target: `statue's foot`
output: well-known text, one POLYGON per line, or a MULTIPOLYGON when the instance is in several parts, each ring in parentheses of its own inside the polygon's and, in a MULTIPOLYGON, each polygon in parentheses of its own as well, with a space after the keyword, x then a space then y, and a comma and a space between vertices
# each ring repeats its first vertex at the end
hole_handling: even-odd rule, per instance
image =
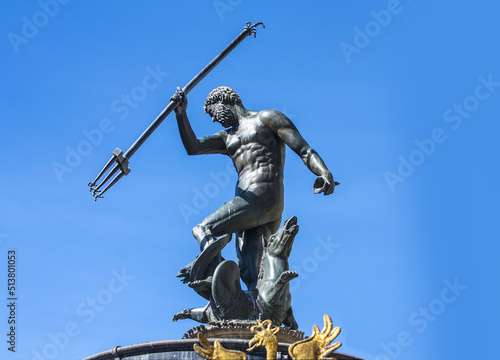
POLYGON ((278 280, 278 282, 284 284, 298 277, 298 273, 296 271, 288 270, 286 271, 284 271, 280 276, 278 280))
POLYGON ((214 277, 210 276, 206 279, 202 280, 196 280, 188 283, 188 286, 192 288, 197 292, 210 292, 211 290, 212 282, 213 278, 214 277))

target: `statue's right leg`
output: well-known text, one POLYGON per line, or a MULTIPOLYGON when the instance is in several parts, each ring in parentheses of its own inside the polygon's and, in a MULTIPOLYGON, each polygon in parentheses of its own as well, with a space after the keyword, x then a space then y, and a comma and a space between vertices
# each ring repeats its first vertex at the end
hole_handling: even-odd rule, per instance
POLYGON ((253 191, 247 190, 238 195, 230 201, 226 203, 213 213, 208 216, 199 224, 193 230, 193 235, 197 240, 202 250, 219 236, 226 234, 238 233, 264 225, 280 221, 283 208, 282 195, 276 194, 270 190, 262 195, 257 196, 253 191))
POLYGON ((206 225, 207 223, 206 218, 204 221, 193 228, 192 233, 195 238, 198 242, 200 247, 200 251, 202 251, 210 244, 214 241, 215 241, 215 237, 212 233, 210 227, 206 225))
MULTIPOLYGON (((225 204, 206 218, 193 229, 193 235, 197 240, 202 251, 196 260, 179 271, 178 277, 184 278, 185 283, 201 280, 200 275, 207 277, 213 274, 216 265, 222 260, 220 254, 211 262, 207 268, 207 255, 215 256, 211 250, 215 249, 219 251, 225 246, 230 239, 231 234, 243 232, 247 230, 275 222, 279 225, 283 205, 272 196, 258 197, 251 191, 246 191, 225 204), (203 269, 197 268, 197 264, 203 264, 203 269)), ((259 237, 259 243, 252 241, 248 249, 243 249, 242 254, 246 261, 243 265, 243 269, 250 269, 250 275, 246 277, 250 284, 256 281, 258 273, 258 266, 262 255, 261 246, 259 237)))

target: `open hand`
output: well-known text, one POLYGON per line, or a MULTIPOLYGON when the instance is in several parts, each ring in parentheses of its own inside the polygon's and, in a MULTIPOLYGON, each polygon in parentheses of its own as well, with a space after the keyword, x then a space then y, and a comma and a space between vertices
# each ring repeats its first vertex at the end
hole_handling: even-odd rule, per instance
POLYGON ((335 186, 339 185, 341 183, 337 182, 334 182, 332 174, 328 172, 329 173, 322 176, 317 177, 315 181, 313 186, 313 190, 315 194, 322 193, 325 195, 333 194, 335 186))

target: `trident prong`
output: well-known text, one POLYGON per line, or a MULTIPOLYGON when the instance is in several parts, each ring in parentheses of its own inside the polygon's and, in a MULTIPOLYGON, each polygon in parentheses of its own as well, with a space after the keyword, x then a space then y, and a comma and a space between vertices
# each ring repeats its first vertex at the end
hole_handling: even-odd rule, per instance
MULTIPOLYGON (((128 175, 125 172, 121 171, 121 172, 117 174, 109 184, 102 190, 101 191, 98 187, 95 191, 94 189, 94 200, 97 201, 97 198, 103 198, 103 196, 102 195, 107 191, 119 180, 125 175, 128 175)), ((105 184, 104 182, 101 186, 105 184)))
POLYGON ((263 28, 265 28, 265 25, 261 22, 259 22, 255 24, 251 25, 251 22, 247 22, 244 28, 246 30, 249 32, 249 35, 254 35, 254 38, 256 38, 257 29, 257 26, 262 25, 263 28))
POLYGON ((103 198, 103 197, 102 195, 98 193, 94 193, 94 199, 96 202, 98 198, 103 198))
POLYGON ((112 182, 103 190, 100 189, 113 177, 118 170, 120 170, 119 179, 124 175, 128 175, 130 169, 128 166, 128 160, 121 149, 117 148, 113 152, 111 158, 105 166, 98 175, 94 181, 89 183, 90 190, 93 194, 95 201, 98 198, 102 198, 102 194, 111 186, 118 181, 118 175, 113 178, 112 182), (100 183, 97 186, 97 181, 111 168, 111 169, 100 183), (112 169, 111 167, 112 163, 116 163, 112 169))

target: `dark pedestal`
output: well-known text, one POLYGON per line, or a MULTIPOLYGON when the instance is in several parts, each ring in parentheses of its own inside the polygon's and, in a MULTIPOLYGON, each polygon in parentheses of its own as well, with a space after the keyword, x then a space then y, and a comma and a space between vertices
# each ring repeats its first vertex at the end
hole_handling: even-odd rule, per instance
MULTIPOLYGON (((181 339, 179 340, 170 340, 150 342, 139 344, 120 347, 116 347, 112 349, 89 357, 83 360, 160 360, 175 359, 180 360, 203 359, 193 350, 193 344, 199 343, 197 339, 181 339)), ((216 340, 220 341, 223 347, 230 350, 237 350, 246 352, 249 360, 256 359, 266 359, 266 352, 265 348, 258 348, 250 352, 245 351, 249 345, 249 340, 239 339, 223 339, 207 338, 212 343, 216 340)), ((279 343, 277 359, 291 359, 288 354, 289 343, 279 343)), ((361 360, 363 359, 337 352, 334 352, 332 358, 339 360, 361 360)))

